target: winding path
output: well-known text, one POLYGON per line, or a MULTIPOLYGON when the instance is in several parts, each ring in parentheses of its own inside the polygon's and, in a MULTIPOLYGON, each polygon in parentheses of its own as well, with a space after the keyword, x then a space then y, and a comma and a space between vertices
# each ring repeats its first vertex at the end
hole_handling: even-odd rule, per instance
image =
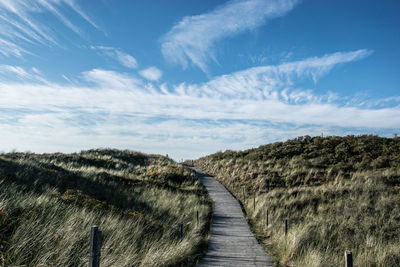
POLYGON ((210 196, 214 201, 214 212, 210 239, 207 253, 198 266, 273 266, 272 261, 258 242, 250 230, 239 203, 222 184, 217 181, 212 177, 195 168, 191 168, 196 171, 199 179, 207 189, 210 196))

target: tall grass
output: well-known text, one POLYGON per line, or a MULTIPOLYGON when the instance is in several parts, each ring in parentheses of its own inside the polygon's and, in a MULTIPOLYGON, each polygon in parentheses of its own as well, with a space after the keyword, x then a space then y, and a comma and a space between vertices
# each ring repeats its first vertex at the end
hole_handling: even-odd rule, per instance
POLYGON ((243 204, 253 229, 264 245, 268 252, 274 256, 277 265, 288 266, 340 266, 344 264, 344 250, 352 250, 355 266, 400 266, 400 138, 381 138, 377 136, 313 137, 306 136, 284 142, 280 142, 241 152, 226 151, 217 153, 197 160, 194 164, 219 179, 243 204), (288 236, 284 234, 284 219, 289 221, 288 236), (267 208, 269 212, 269 225, 266 229, 265 216, 267 208), (253 197, 256 197, 256 208, 253 210, 253 197))
POLYGON ((89 233, 91 225, 98 225, 103 233, 103 241, 101 259, 101 266, 177 266, 195 265, 206 249, 211 215, 211 203, 206 192, 191 170, 184 168, 165 157, 134 152, 105 149, 86 151, 74 154, 48 154, 10 153, 0 155, 0 265, 59 266, 88 266, 89 233), (185 234, 181 241, 179 234, 179 223, 184 223, 185 234), (200 215, 200 223, 196 222, 196 210, 200 215))

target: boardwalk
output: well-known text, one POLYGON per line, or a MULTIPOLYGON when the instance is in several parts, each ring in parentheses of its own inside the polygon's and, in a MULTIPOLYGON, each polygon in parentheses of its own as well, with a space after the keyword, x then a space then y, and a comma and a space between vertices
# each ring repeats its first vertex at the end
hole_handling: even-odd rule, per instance
POLYGON ((200 263, 199 266, 273 266, 272 262, 261 246, 257 241, 250 230, 242 211, 239 203, 225 188, 225 187, 213 178, 195 168, 193 168, 197 173, 200 180, 208 190, 210 197, 214 200, 215 206, 210 240, 207 254, 200 263))

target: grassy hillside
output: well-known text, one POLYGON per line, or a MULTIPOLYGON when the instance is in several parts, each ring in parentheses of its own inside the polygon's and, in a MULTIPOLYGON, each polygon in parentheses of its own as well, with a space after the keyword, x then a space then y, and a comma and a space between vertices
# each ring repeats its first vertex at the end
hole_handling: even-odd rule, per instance
POLYGON ((400 138, 384 138, 369 136, 324 137, 302 137, 284 142, 279 142, 240 152, 227 151, 223 153, 219 152, 195 161, 196 166, 213 175, 219 180, 242 202, 254 230, 269 252, 275 256, 281 266, 340 266, 344 264, 344 250, 352 250, 355 266, 400 266, 400 138), (284 219, 289 221, 289 230, 286 239, 284 233, 284 219), (269 213, 269 225, 266 230, 265 223, 266 208, 269 213), (253 210, 253 197, 256 197, 256 208, 253 210))
POLYGON ((16 265, 43 266, 88 266, 88 260, 90 229, 91 225, 98 225, 103 234, 103 242, 101 260, 101 266, 159 266, 194 265, 206 248, 212 205, 205 190, 195 177, 192 171, 184 168, 165 157, 132 152, 133 151, 105 150, 91 150, 73 154, 49 154, 9 153, 0 155, 0 266, 16 265), (180 240, 179 231, 179 223, 184 223, 184 239, 180 240), (197 210, 200 216, 200 223, 195 222, 197 210))

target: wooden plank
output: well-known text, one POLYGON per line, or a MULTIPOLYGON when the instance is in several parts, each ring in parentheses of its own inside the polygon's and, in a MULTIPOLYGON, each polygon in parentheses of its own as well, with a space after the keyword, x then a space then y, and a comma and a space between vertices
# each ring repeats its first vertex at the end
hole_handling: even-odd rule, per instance
POLYGON ((100 230, 99 231, 98 226, 93 226, 91 227, 90 244, 90 252, 89 267, 99 267, 100 265, 101 244, 102 240, 102 234, 100 230))
POLYGON ((345 251, 345 267, 353 267, 352 252, 350 251, 345 251))

